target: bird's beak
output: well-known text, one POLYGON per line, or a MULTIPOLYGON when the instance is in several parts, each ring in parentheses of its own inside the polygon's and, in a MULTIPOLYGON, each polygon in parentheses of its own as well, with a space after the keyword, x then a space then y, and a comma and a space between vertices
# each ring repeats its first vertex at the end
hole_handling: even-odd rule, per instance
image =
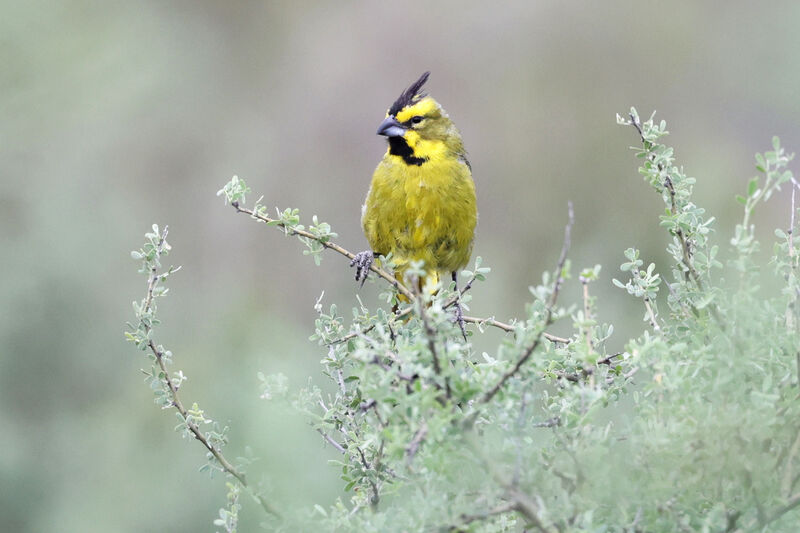
POLYGON ((404 135, 407 129, 392 116, 389 116, 381 123, 377 131, 377 135, 382 135, 388 137, 399 137, 404 135))

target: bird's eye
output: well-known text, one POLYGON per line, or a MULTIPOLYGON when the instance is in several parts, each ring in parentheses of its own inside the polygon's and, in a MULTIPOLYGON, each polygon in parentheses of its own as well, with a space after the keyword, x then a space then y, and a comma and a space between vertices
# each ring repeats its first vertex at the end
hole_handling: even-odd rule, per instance
POLYGON ((417 124, 423 121, 423 117, 421 116, 413 116, 411 120, 412 123, 417 124))

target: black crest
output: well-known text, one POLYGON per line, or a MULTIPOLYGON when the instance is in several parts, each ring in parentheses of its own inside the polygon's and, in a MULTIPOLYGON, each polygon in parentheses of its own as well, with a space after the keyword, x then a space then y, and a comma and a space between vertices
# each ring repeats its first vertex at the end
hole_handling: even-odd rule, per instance
POLYGON ((430 72, 425 72, 420 78, 405 90, 391 106, 388 112, 390 116, 396 116, 397 113, 410 104, 414 103, 426 95, 424 93, 420 92, 422 87, 428 79, 430 72))

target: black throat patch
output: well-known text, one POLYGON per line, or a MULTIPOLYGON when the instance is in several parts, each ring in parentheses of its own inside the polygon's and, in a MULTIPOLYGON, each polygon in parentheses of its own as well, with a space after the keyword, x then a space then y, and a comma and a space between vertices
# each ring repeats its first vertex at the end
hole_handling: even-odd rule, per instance
POLYGON ((388 138, 390 148, 389 153, 392 155, 400 156, 406 164, 420 166, 428 160, 428 158, 421 158, 415 157, 413 151, 404 138, 400 137, 390 137, 388 138))

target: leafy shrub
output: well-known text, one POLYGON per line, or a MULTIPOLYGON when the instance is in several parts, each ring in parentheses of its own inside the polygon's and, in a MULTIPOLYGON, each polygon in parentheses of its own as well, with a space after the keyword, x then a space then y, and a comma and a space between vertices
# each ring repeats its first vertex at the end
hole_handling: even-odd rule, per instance
MULTIPOLYGON (((713 219, 691 200, 694 178, 686 176, 661 138, 667 134, 665 122, 643 121, 634 109, 618 123, 634 127, 642 140, 640 173, 665 202, 661 223, 668 236, 669 265, 647 264, 637 249, 627 249, 616 285, 642 301, 644 331, 617 353, 606 348, 614 326, 598 322, 591 287, 600 275, 600 265, 579 271, 583 299, 565 304, 558 299, 563 284, 575 282, 568 256, 572 218, 571 205, 562 253, 553 272, 545 273, 522 317, 506 325, 491 318, 465 317, 475 335, 495 326, 508 332, 493 353, 476 353, 452 317, 455 305, 469 303, 471 293, 490 272, 478 257, 472 270, 462 272, 462 289, 453 283, 409 291, 425 273, 422 263, 409 268, 406 286, 396 284, 390 272, 376 265, 372 279, 385 284, 384 307, 359 306, 348 313, 318 303, 315 340, 322 351, 322 379, 335 384, 331 394, 314 385, 291 393, 282 375, 260 375, 264 399, 291 402, 325 443, 340 452, 337 467, 350 498, 307 510, 293 509, 276 494, 263 494, 246 481, 244 459, 233 464, 222 455, 228 434, 195 405, 187 410, 177 396, 183 373, 167 371, 173 355, 153 340, 157 299, 167 294, 163 283, 176 269, 162 270, 161 259, 169 252, 165 229, 153 228, 144 247, 132 254, 148 277, 146 298, 134 306, 138 322, 129 327, 128 338, 147 353, 152 367, 144 372, 159 405, 177 409, 180 431, 206 447, 209 468, 230 476, 228 504, 214 524, 235 532, 240 490, 255 497, 267 515, 266 527, 279 530, 403 531, 794 531, 798 520, 794 510, 800 503, 800 409, 797 252, 793 238, 796 182, 787 166, 792 159, 774 138, 772 151, 755 155, 758 173, 739 197, 744 216, 729 242, 730 259, 722 261, 713 219), (778 230, 769 264, 760 264, 752 219, 754 210, 784 186, 789 185, 792 197, 789 231, 778 230), (571 321, 574 333, 567 339, 546 332, 556 321, 571 321)), ((245 208, 249 187, 235 176, 219 193, 238 211, 298 238, 318 264, 327 249, 352 259, 353 254, 334 243, 330 226, 314 218, 307 228, 294 208, 270 216, 261 202, 245 208)))

